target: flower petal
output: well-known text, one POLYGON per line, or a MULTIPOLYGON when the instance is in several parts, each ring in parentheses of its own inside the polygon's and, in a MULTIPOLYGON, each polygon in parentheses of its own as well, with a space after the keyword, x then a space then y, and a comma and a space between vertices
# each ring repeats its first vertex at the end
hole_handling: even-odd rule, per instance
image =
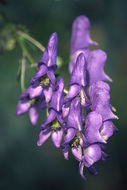
POLYGON ((57 49, 58 41, 57 37, 57 33, 53 33, 50 37, 48 43, 48 44, 39 63, 39 66, 44 63, 45 63, 47 67, 56 66, 57 49))
POLYGON ((37 73, 35 74, 33 78, 31 78, 31 84, 32 84, 37 80, 43 76, 47 73, 47 68, 45 64, 42 64, 38 69, 37 73))
POLYGON ((85 87, 86 85, 86 61, 85 57, 83 53, 82 53, 78 56, 74 69, 73 67, 73 71, 71 75, 70 84, 71 85, 77 84, 77 85, 85 87))
POLYGON ((72 152, 72 153, 77 160, 80 161, 82 160, 82 150, 81 146, 77 146, 79 147, 73 147, 71 148, 72 152))
POLYGON ((117 119, 119 118, 115 115, 113 113, 111 109, 110 102, 110 98, 109 89, 110 89, 108 85, 105 84, 107 83, 102 82, 98 82, 93 84, 92 84, 89 89, 89 93, 91 104, 91 109, 92 111, 96 111, 98 113, 102 115, 103 121, 111 119, 117 119))
POLYGON ((90 23, 89 19, 85 16, 80 16, 76 18, 73 23, 72 30, 71 46, 71 54, 73 54, 76 50, 84 48, 88 48, 90 46, 97 45, 97 43, 91 40, 90 35, 90 23))
POLYGON ((28 111, 31 105, 30 104, 28 100, 20 100, 18 103, 17 107, 17 111, 16 115, 18 116, 22 114, 23 114, 28 111))
POLYGON ((79 164, 79 173, 81 177, 85 180, 86 180, 86 178, 83 173, 84 165, 83 161, 82 163, 81 161, 79 164))
POLYGON ((87 61, 87 67, 89 78, 89 85, 93 84, 95 82, 104 80, 112 82, 110 81, 112 81, 104 72, 104 65, 107 59, 107 56, 105 52, 99 49, 97 50, 95 50, 90 53, 87 61))
POLYGON ((90 50, 88 49, 80 49, 78 50, 74 53, 71 55, 71 62, 69 64, 69 71, 71 74, 75 66, 77 59, 78 55, 79 56, 82 52, 87 62, 87 60, 88 56, 90 52, 90 50))
POLYGON ((64 96, 63 92, 64 88, 64 82, 62 78, 59 78, 56 85, 56 89, 53 93, 50 105, 50 110, 51 108, 59 112, 60 110, 61 112, 62 108, 64 96))
POLYGON ((36 125, 37 123, 38 118, 39 114, 38 116, 38 110, 36 106, 32 106, 29 110, 29 114, 30 120, 33 125, 36 125))
POLYGON ((67 128, 71 128, 70 127, 77 129, 79 131, 83 130, 82 129, 82 116, 81 107, 80 100, 77 96, 75 99, 73 99, 71 103, 69 112, 67 122, 67 128))
POLYGON ((46 127, 56 118, 57 114, 54 110, 50 110, 49 113, 49 114, 44 124, 42 124, 40 128, 43 129, 46 127))
POLYGON ((103 138, 103 139, 107 141, 114 133, 118 131, 118 130, 111 121, 105 121, 103 125, 100 130, 100 134, 103 138))
POLYGON ((98 173, 96 164, 94 164, 88 168, 88 170, 92 175, 96 176, 98 173))
POLYGON ((76 84, 75 85, 71 85, 69 88, 68 94, 67 95, 64 100, 64 103, 66 103, 70 101, 72 99, 78 94, 80 90, 80 86, 76 84))
POLYGON ((39 138, 37 142, 37 145, 40 146, 50 137, 51 133, 51 131, 46 129, 47 130, 42 130, 39 135, 39 138))
POLYGON ((84 150, 84 164, 86 167, 90 167, 91 166, 95 163, 101 159, 102 155, 100 146, 98 144, 94 144, 92 145, 91 145, 87 148, 84 150))
POLYGON ((101 129, 102 123, 102 119, 101 115, 95 112, 91 112, 87 115, 85 123, 85 129, 84 133, 87 140, 90 144, 98 142, 102 143, 106 143, 105 139, 102 137, 99 131, 100 127, 101 129))
POLYGON ((31 86, 29 92, 30 99, 36 98, 36 97, 40 96, 43 90, 42 86, 38 86, 34 87, 31 86))
POLYGON ((56 81, 56 80, 55 76, 54 71, 53 69, 48 69, 48 70, 47 74, 52 84, 55 85, 56 81))
POLYGON ((69 128, 68 130, 67 128, 67 133, 64 138, 64 142, 67 143, 69 143, 75 136, 76 132, 74 128, 69 128))
POLYGON ((53 89, 52 91, 52 86, 51 85, 49 86, 44 88, 43 92, 44 94, 46 103, 50 102, 50 101, 52 97, 53 89))
POLYGON ((69 155, 69 145, 65 143, 65 144, 62 145, 62 151, 65 159, 68 160, 69 158, 68 159, 69 155))
POLYGON ((63 130, 61 129, 62 130, 57 130, 52 132, 52 141, 54 145, 56 148, 60 148, 60 146, 62 139, 63 134, 63 130))
POLYGON ((69 110, 69 106, 66 106, 65 103, 62 107, 62 112, 63 118, 66 118, 68 116, 69 110))

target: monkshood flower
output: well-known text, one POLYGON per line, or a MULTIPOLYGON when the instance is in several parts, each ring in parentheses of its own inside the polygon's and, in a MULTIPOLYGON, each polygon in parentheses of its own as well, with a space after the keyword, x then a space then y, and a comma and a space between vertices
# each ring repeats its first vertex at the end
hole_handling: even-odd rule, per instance
POLYGON ((98 81, 98 82, 92 84, 89 88, 89 93, 91 105, 90 107, 92 111, 96 111, 98 113, 102 116, 103 121, 114 119, 118 119, 118 118, 112 111, 110 103, 110 89, 109 85, 102 81, 98 81))
POLYGON ((58 34, 54 33, 50 36, 48 44, 46 48, 38 65, 38 70, 37 72, 31 80, 31 84, 30 85, 26 90, 21 96, 21 98, 24 98, 28 96, 32 99, 41 95, 43 91, 45 97, 47 103, 51 100, 52 92, 53 85, 55 85, 56 79, 54 73, 55 68, 56 70, 56 66, 57 48, 58 41, 57 39, 57 35, 58 34))
POLYGON ((103 161, 107 159, 108 155, 104 153, 99 144, 93 144, 89 146, 83 150, 83 154, 82 159, 79 164, 79 172, 82 178, 86 180, 86 179, 83 173, 84 166, 88 168, 88 169, 93 175, 97 175, 98 171, 97 173, 96 162, 99 162, 97 161, 101 160, 103 161))
POLYGON ((75 97, 76 97, 78 94, 81 100, 81 104, 84 106, 86 105, 86 101, 85 88, 87 84, 86 79, 86 61, 84 56, 82 52, 78 57, 74 68, 72 73, 71 76, 69 87, 69 90, 67 96, 65 98, 64 102, 65 104, 70 101, 75 97))
POLYGON ((55 78, 54 71, 56 68, 57 47, 58 42, 57 41, 57 34, 55 33, 53 33, 49 39, 48 45, 47 46, 43 54, 38 66, 38 70, 34 77, 31 79, 31 83, 29 87, 25 90, 25 92, 21 94, 19 104, 18 102, 17 111, 17 115, 20 115, 28 111, 29 110, 30 119, 33 125, 36 125, 38 117, 38 111, 37 111, 39 108, 44 109, 46 106, 45 102, 47 103, 51 100, 53 88, 53 85, 55 85, 56 80, 55 78))
POLYGON ((32 83, 37 80, 44 76, 47 76, 47 80, 49 79, 53 85, 54 83, 55 85, 56 79, 54 74, 54 70, 55 71, 57 67, 56 63, 57 53, 57 48, 58 44, 57 33, 53 33, 50 37, 48 43, 48 44, 46 48, 38 65, 38 71, 35 75, 31 80, 31 84, 32 83))
POLYGON ((18 116, 23 114, 27 112, 28 111, 29 111, 29 115, 31 123, 34 125, 38 124, 37 123, 38 117, 39 116, 38 111, 39 109, 43 109, 46 108, 45 99, 44 100, 44 96, 43 94, 39 97, 35 98, 31 100, 29 97, 30 96, 23 97, 25 98, 21 97, 20 99, 17 106, 17 111, 16 115, 18 116))
POLYGON ((67 121, 66 134, 64 138, 64 142, 63 146, 62 144, 63 152, 65 159, 68 159, 68 155, 69 147, 71 147, 72 154, 74 155, 76 159, 80 161, 81 159, 81 148, 83 141, 83 135, 81 131, 82 131, 82 113, 80 100, 77 96, 76 98, 72 100, 70 107, 68 116, 67 121))
POLYGON ((77 57, 80 53, 84 53, 86 58, 89 53, 88 47, 90 46, 94 46, 98 44, 97 43, 91 40, 90 35, 90 23, 89 19, 85 16, 80 16, 76 18, 73 23, 72 29, 71 46, 71 61, 69 65, 69 69, 70 73, 72 73, 74 66, 76 62, 77 57))
POLYGON ((38 65, 38 70, 34 77, 31 80, 30 90, 34 88, 34 92, 36 93, 31 92, 30 94, 31 98, 35 98, 34 97, 39 95, 43 92, 45 96, 46 102, 48 103, 51 99, 52 95, 53 85, 55 85, 56 79, 54 73, 57 67, 56 65, 57 51, 58 40, 57 39, 57 33, 54 33, 50 36, 48 44, 46 48, 38 65))
POLYGON ((39 137, 39 141, 38 139, 37 145, 40 146, 51 136, 52 140, 53 143, 56 148, 59 148, 61 143, 64 129, 64 121, 62 117, 62 107, 64 96, 63 92, 64 88, 64 82, 62 78, 60 78, 57 82, 53 94, 50 105, 49 110, 49 114, 44 124, 41 125, 41 131, 39 137))
POLYGON ((91 112, 86 116, 84 132, 84 140, 85 146, 88 146, 89 144, 98 143, 107 143, 107 141, 111 136, 115 134, 116 131, 117 133, 117 130, 115 126, 114 125, 111 120, 108 121, 104 121, 103 123, 102 116, 100 114, 94 111, 92 112, 91 112))
POLYGON ((88 18, 84 16, 80 16, 75 19, 72 27, 71 50, 71 60, 69 65, 70 77, 69 90, 64 89, 64 82, 61 77, 57 81, 54 73, 57 67, 56 61, 57 55, 57 48, 58 42, 56 33, 53 33, 50 37, 46 48, 38 65, 38 69, 31 81, 29 86, 21 96, 17 108, 17 115, 21 115, 29 111, 30 120, 34 126, 37 122, 38 116, 38 110, 48 107, 48 114, 45 122, 41 125, 39 137, 37 144, 40 147, 51 135, 52 142, 56 148, 61 148, 65 159, 69 160, 69 150, 70 150, 75 159, 79 162, 79 172, 82 178, 86 179, 84 175, 84 167, 88 169, 88 171, 94 175, 97 175, 96 163, 101 160, 103 161, 107 159, 107 155, 105 152, 105 148, 109 138, 117 132, 117 128, 113 125, 112 119, 119 119, 114 113, 114 110, 110 103, 110 85, 103 81, 111 82, 112 81, 108 75, 104 72, 104 68, 107 58, 107 54, 100 49, 92 50, 87 49, 91 46, 95 46, 98 44, 90 39, 90 23, 88 18), (63 135, 64 137, 64 142, 62 143, 63 135))
POLYGON ((92 85, 94 83, 98 81, 110 81, 110 82, 112 81, 110 77, 109 76, 105 74, 104 70, 104 66, 107 59, 107 54, 103 51, 99 49, 95 50, 94 50, 90 52, 88 57, 87 60, 87 64, 88 80, 87 78, 88 82, 88 85, 92 85))

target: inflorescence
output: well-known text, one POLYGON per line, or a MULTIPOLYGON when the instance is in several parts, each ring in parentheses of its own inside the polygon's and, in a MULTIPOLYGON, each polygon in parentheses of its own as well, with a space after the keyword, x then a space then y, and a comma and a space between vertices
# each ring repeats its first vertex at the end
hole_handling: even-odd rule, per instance
POLYGON ((97 49, 92 51, 88 49, 91 46, 95 46, 98 44, 90 39, 90 22, 86 16, 78 16, 74 22, 72 27, 71 48, 71 60, 69 64, 70 79, 69 90, 64 89, 64 80, 60 77, 57 81, 54 73, 57 68, 56 57, 57 59, 57 46, 58 44, 57 33, 53 33, 50 37, 46 48, 38 65, 38 70, 30 82, 29 86, 21 96, 17 108, 17 115, 21 115, 29 111, 30 119, 33 125, 37 125, 38 115, 38 110, 48 108, 48 115, 46 121, 41 125, 39 137, 37 144, 40 147, 51 135, 52 142, 56 148, 61 148, 65 159, 68 160, 70 150, 75 158, 79 163, 79 172, 83 179, 86 179, 83 173, 83 168, 86 167, 92 174, 97 175, 96 161, 107 159, 107 154, 104 152, 107 141, 117 130, 112 121, 112 119, 119 119, 113 112, 114 110, 110 103, 110 87, 105 81, 112 81, 110 77, 104 73, 104 65, 107 59, 107 55, 104 51, 97 49))

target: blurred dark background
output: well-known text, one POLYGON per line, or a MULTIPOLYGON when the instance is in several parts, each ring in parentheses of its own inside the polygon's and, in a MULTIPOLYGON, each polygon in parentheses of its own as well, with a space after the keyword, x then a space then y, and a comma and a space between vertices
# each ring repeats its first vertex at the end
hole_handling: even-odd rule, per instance
MULTIPOLYGON (((68 74, 68 70, 66 62, 69 56, 70 41, 72 21, 78 16, 82 14, 88 16, 91 22, 91 33, 92 39, 98 42, 100 48, 107 52, 108 58, 105 70, 114 81, 111 85, 111 102, 117 109, 119 120, 114 122, 119 129, 119 133, 110 139, 107 146, 107 151, 110 155, 110 157, 106 162, 98 164, 99 173, 98 176, 91 176, 85 169, 84 171, 87 177, 87 181, 83 181, 78 174, 78 164, 72 157, 69 161, 65 161, 60 150, 55 149, 50 140, 41 147, 36 147, 40 124, 45 120, 45 115, 43 112, 37 127, 33 127, 29 121, 28 115, 16 117, 16 107, 20 92, 20 86, 16 79, 16 73, 18 69, 19 59, 21 56, 21 52, 18 47, 11 51, 0 55, 0 190, 53 190, 71 190, 69 189, 78 190, 114 190, 127 189, 127 176, 126 172, 127 168, 126 161, 127 163, 127 136, 127 120, 126 104, 127 94, 127 1, 121 0, 36 0, 6 0, 4 4, 0 4, 0 10, 4 11, 8 18, 16 23, 26 26, 33 37, 41 42, 45 46, 51 33, 56 31, 58 34, 59 42, 58 53, 62 58, 65 63, 61 69, 61 75, 66 79, 65 83, 67 84, 69 79, 68 74)), ((36 56, 39 60, 41 56, 41 52, 36 52, 36 56)))

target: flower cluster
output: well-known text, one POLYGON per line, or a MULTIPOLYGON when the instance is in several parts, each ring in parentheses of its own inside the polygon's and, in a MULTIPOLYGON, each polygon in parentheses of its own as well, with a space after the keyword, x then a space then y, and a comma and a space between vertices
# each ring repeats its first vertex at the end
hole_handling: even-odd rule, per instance
POLYGON ((113 112, 114 110, 110 103, 110 87, 105 81, 112 81, 109 76, 105 74, 104 67, 107 57, 106 53, 102 50, 98 49, 92 51, 88 49, 91 46, 95 46, 98 44, 90 39, 90 23, 87 17, 83 16, 80 16, 73 22, 71 44, 71 60, 69 65, 70 79, 69 89, 68 91, 64 89, 64 80, 60 77, 57 81, 54 73, 57 67, 56 61, 57 55, 57 34, 53 33, 50 38, 47 46, 38 65, 38 71, 31 80, 29 86, 21 96, 17 108, 17 115, 21 115, 28 111, 32 124, 36 125, 38 117, 38 109, 45 109, 47 106, 48 114, 46 121, 41 125, 39 137, 37 144, 40 147, 51 135, 52 142, 56 148, 61 148, 64 156, 67 161, 69 158, 69 150, 71 150, 72 154, 79 163, 79 174, 85 179, 83 172, 83 168, 86 167, 92 174, 97 175, 96 162, 100 160, 105 160, 108 155, 104 152, 107 141, 117 130, 117 129, 112 122, 112 119, 119 119, 113 112))

